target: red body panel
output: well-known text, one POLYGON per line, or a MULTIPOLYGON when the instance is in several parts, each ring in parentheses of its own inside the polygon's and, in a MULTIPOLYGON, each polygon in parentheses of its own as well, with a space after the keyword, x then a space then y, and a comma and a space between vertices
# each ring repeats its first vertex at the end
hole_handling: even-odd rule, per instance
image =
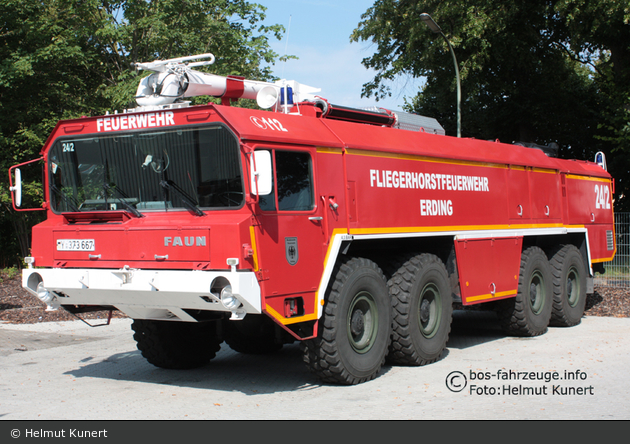
POLYGON ((500 238, 496 239, 456 240, 455 245, 457 255, 458 271, 460 279, 462 300, 464 304, 471 304, 482 300, 507 298, 516 295, 517 291, 522 242, 522 238, 500 238))
MULTIPOLYGON (((231 257, 243 258, 242 246, 235 242, 224 242, 225 239, 249 241, 250 215, 243 213, 213 214, 212 223, 195 218, 185 211, 180 214, 157 214, 138 219, 129 219, 121 224, 69 225, 64 222, 64 217, 55 216, 34 227, 32 255, 39 266, 63 268, 120 268, 127 265, 133 268, 180 269, 226 269, 226 258, 231 257), (56 246, 59 239, 94 240, 97 248, 93 251, 57 251, 56 246)), ((251 259, 244 259, 244 267, 252 267, 251 259)))

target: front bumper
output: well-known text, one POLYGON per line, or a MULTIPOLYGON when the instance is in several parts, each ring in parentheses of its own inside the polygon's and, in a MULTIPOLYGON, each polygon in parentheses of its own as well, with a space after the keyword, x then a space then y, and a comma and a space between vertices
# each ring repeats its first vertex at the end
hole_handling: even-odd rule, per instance
POLYGON ((179 270, 143 270, 126 268, 120 269, 45 269, 29 268, 23 270, 22 281, 23 287, 46 303, 52 309, 59 306, 114 306, 132 319, 174 320, 192 322, 197 320, 188 312, 199 310, 231 313, 231 319, 241 319, 247 314, 261 314, 261 293, 257 278, 254 272, 179 270), (227 308, 220 300, 221 291, 228 283, 231 287, 231 292, 242 304, 238 307, 227 308))

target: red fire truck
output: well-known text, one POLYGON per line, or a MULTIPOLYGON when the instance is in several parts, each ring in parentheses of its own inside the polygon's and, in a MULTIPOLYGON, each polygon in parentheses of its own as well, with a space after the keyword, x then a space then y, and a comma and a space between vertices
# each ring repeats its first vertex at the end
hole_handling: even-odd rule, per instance
MULTIPOLYGON (((161 368, 188 368, 204 365, 215 356, 224 340, 236 352, 269 353, 292 341, 302 341, 306 365, 327 383, 356 384, 375 378, 386 359, 397 365, 423 365, 438 360, 447 344, 454 302, 467 306, 484 303, 495 310, 507 333, 529 337, 547 332, 548 326, 571 326, 581 322, 587 293, 593 292, 593 277, 615 253, 612 199, 614 188, 602 157, 599 162, 557 159, 546 148, 446 136, 435 119, 380 109, 355 109, 333 105, 315 94, 319 90, 292 82, 267 83, 201 73, 190 68, 214 61, 210 54, 136 65, 153 73, 141 81, 137 94, 138 107, 113 114, 59 122, 43 147, 46 221, 32 228, 32 253, 23 272, 23 286, 54 309, 61 307, 76 315, 93 310, 119 310, 133 320, 134 339, 146 360, 161 368), (220 96, 222 105, 189 106, 182 98, 200 95, 220 96), (256 99, 261 110, 229 106, 236 98, 256 99)), ((9 172, 16 210, 21 188, 18 164, 9 172)))

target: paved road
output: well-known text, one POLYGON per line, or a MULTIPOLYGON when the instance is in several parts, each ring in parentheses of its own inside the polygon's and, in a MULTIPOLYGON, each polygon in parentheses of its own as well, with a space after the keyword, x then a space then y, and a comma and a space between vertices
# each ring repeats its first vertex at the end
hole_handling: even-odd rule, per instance
POLYGON ((274 419, 300 420, 323 419, 589 419, 630 419, 630 387, 628 372, 630 365, 630 319, 586 317, 578 327, 550 329, 547 334, 534 338, 516 338, 503 336, 492 316, 478 312, 456 312, 447 352, 443 360, 425 367, 385 367, 378 379, 356 386, 322 385, 305 369, 298 344, 286 346, 278 353, 266 356, 241 355, 232 351, 224 344, 216 358, 207 367, 189 371, 175 371, 156 368, 146 362, 135 347, 128 319, 116 319, 107 327, 91 328, 79 321, 30 325, 0 324, 0 418, 4 420, 59 420, 176 419, 251 420, 274 419))

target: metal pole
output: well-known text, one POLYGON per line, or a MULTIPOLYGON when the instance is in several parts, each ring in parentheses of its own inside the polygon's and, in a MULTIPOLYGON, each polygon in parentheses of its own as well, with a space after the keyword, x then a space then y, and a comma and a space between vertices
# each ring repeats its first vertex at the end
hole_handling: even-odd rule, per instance
POLYGON ((460 75, 458 67, 458 63, 452 46, 449 41, 443 33, 441 34, 447 43, 449 47, 451 54, 453 58, 456 75, 457 89, 457 137, 461 137, 461 88, 460 75))
POLYGON ((439 33, 443 37, 447 44, 453 58, 456 76, 457 90, 457 137, 461 137, 461 86, 459 69, 457 60, 452 46, 450 42, 445 35, 437 23, 431 18, 429 14, 424 13, 420 15, 420 19, 435 33, 439 33))

